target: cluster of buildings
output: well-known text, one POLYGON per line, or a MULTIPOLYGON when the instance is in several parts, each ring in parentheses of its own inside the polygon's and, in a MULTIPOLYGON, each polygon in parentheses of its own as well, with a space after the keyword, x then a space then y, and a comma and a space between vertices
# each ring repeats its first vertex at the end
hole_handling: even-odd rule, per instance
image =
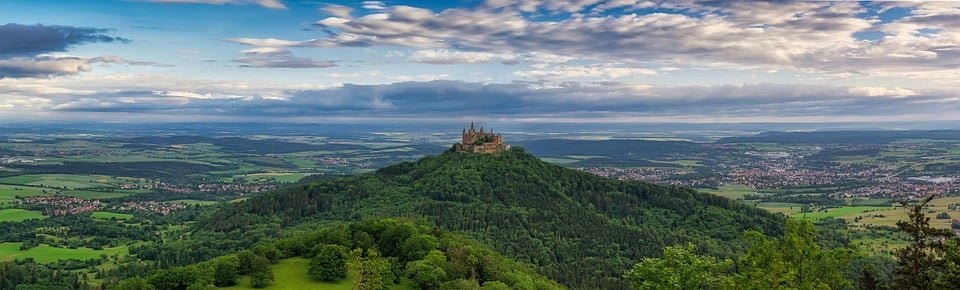
POLYGON ((17 199, 17 204, 34 205, 40 205, 44 214, 57 216, 60 215, 70 215, 90 212, 98 210, 103 207, 99 200, 91 200, 59 195, 44 195, 40 196, 34 196, 24 197, 17 199))

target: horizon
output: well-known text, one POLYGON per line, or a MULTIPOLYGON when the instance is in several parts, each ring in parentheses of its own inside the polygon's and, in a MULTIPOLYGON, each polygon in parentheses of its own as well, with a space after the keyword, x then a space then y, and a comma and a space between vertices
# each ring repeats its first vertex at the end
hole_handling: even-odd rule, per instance
POLYGON ((951 122, 960 119, 960 32, 960 2, 822 1, 752 2, 681 1, 671 2, 590 0, 575 2, 533 0, 517 1, 477 0, 443 1, 156 0, 117 1, 99 0, 78 2, 46 1, 5 1, 0 4, 0 54, 0 123, 28 122, 157 123, 201 122, 358 123, 397 122, 422 123, 487 119, 503 123, 591 123, 596 124, 711 123, 951 122))

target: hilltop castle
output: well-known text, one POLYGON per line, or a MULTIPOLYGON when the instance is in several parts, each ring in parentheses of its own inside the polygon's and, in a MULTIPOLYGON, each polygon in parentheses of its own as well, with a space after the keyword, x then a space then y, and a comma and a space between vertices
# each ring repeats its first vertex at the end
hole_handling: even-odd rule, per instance
POLYGON ((463 129, 461 143, 454 144, 454 150, 460 152, 488 154, 500 152, 509 149, 509 145, 503 144, 503 138, 502 134, 496 134, 491 130, 486 133, 481 125, 480 131, 476 131, 473 122, 471 122, 470 129, 463 129))

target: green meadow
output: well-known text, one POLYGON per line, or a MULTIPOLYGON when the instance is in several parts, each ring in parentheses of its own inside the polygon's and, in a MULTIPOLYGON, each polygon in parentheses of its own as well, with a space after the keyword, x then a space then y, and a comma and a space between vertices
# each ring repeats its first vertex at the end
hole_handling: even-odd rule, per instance
POLYGON ((843 206, 836 208, 829 208, 813 212, 799 213, 799 212, 792 215, 792 216, 812 219, 817 220, 827 218, 842 218, 852 221, 856 216, 881 211, 893 209, 892 207, 886 206, 843 206))
POLYGON ((756 194, 754 190, 749 187, 745 185, 739 184, 729 184, 718 187, 718 189, 699 189, 699 191, 725 197, 732 199, 742 199, 744 195, 752 194, 756 194))
POLYGON ((102 219, 109 220, 111 219, 124 220, 130 219, 134 217, 134 215, 130 214, 119 213, 105 212, 94 212, 90 214, 92 218, 102 219))
POLYGON ((114 254, 125 254, 129 251, 127 246, 123 246, 111 248, 106 248, 102 250, 96 250, 84 248, 71 249, 65 248, 53 247, 46 245, 41 245, 25 251, 20 250, 21 243, 0 243, 0 261, 7 261, 19 259, 31 258, 41 263, 55 262, 59 260, 68 259, 73 259, 86 260, 98 258, 102 255, 110 256, 114 254))
POLYGON ((59 188, 75 189, 84 188, 110 186, 109 182, 111 178, 107 176, 89 175, 53 174, 39 174, 35 175, 23 175, 0 178, 0 183, 13 184, 59 188))
POLYGON ((43 219, 47 216, 43 216, 41 212, 37 211, 33 211, 21 209, 0 209, 0 222, 20 222, 25 220, 34 219, 43 219))
MULTIPOLYGON (((337 282, 319 282, 311 280, 308 276, 306 272, 309 266, 309 259, 298 257, 280 260, 277 264, 271 266, 274 274, 275 282, 267 287, 259 289, 274 290, 298 290, 313 289, 336 290, 354 290, 353 279, 352 273, 344 280, 337 282)), ((219 289, 257 289, 250 286, 249 277, 245 276, 238 279, 238 285, 219 289)), ((408 280, 404 280, 402 284, 392 285, 389 289, 399 290, 416 289, 408 280)))
MULTIPOLYGON (((32 187, 0 184, 0 205, 14 202, 17 196, 29 196, 44 195, 49 193, 44 193, 45 189, 32 187)), ((48 192, 52 192, 52 190, 46 189, 48 192)))

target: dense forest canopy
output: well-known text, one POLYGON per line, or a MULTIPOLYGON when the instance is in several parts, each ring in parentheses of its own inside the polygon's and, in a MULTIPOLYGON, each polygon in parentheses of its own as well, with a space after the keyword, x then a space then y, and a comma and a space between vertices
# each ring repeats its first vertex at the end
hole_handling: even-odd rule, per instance
POLYGON ((744 230, 754 230, 775 236, 783 233, 783 217, 721 197, 684 188, 658 186, 642 182, 612 180, 546 163, 519 147, 506 152, 488 155, 449 152, 420 160, 390 166, 368 175, 320 181, 271 193, 229 206, 197 224, 200 229, 227 236, 237 235, 273 222, 283 227, 326 221, 343 221, 385 217, 423 218, 443 229, 459 232, 491 245, 507 256, 538 266, 540 272, 566 285, 576 288, 621 288, 626 286, 619 278, 628 267, 641 258, 660 255, 662 248, 668 245, 694 243, 702 250, 713 255, 729 257, 744 249, 740 244, 730 242, 741 238, 744 230))

